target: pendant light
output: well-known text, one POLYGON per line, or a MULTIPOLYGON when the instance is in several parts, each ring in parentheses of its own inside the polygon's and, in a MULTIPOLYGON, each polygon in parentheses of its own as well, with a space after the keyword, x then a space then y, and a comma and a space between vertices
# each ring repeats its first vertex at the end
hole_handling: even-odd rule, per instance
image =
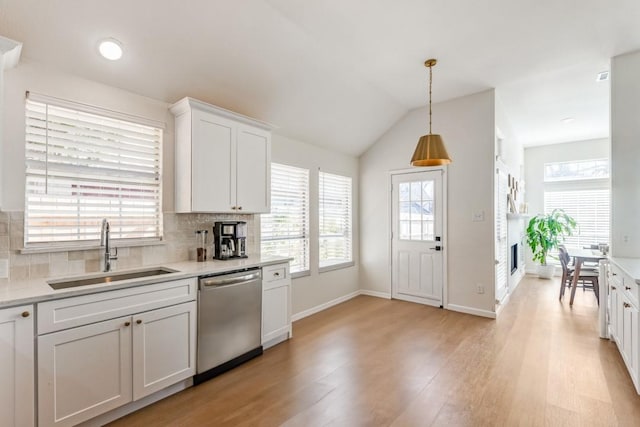
POLYGON ((452 162, 446 150, 441 136, 437 134, 432 134, 431 128, 432 124, 432 111, 431 107, 432 83, 432 67, 436 65, 437 59, 428 59, 424 64, 429 70, 429 134, 420 137, 411 161, 411 166, 434 166, 448 164, 452 162))

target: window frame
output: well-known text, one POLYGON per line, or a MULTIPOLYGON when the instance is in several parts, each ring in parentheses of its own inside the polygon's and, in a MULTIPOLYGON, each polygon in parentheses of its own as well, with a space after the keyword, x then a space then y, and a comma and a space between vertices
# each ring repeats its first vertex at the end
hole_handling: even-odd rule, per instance
MULTIPOLYGON (((84 114, 88 114, 109 120, 114 120, 128 122, 135 126, 151 127, 158 133, 157 142, 157 153, 154 157, 158 166, 156 176, 157 183, 156 211, 158 215, 154 216, 158 235, 141 237, 113 237, 113 243, 117 242, 118 246, 125 247, 160 245, 164 244, 163 203, 164 188, 163 183, 163 153, 165 124, 159 121, 111 110, 104 108, 26 91, 24 110, 25 126, 24 144, 25 154, 24 158, 25 166, 27 167, 29 150, 26 131, 29 127, 27 120, 29 116, 27 111, 29 102, 63 109, 84 114)), ((35 196, 28 192, 27 184, 30 176, 35 176, 30 174, 25 170, 24 181, 25 185, 24 192, 24 226, 23 247, 20 253, 36 253, 95 249, 100 247, 99 242, 99 237, 87 239, 44 241, 29 241, 28 226, 30 198, 35 196)), ((68 182, 74 182, 71 177, 68 182)), ((47 180, 50 175, 46 174, 47 180)))
POLYGON ((351 267, 355 265, 354 258, 354 247, 353 210, 354 192, 353 177, 350 175, 319 170, 318 173, 318 183, 317 187, 318 191, 318 206, 317 210, 318 218, 317 248, 318 252, 318 272, 323 273, 351 267), (322 212, 323 194, 322 190, 323 180, 323 174, 329 175, 349 180, 349 201, 348 206, 349 216, 348 220, 349 228, 349 260, 342 261, 322 266, 321 251, 320 247, 323 236, 321 228, 322 220, 322 212))
MULTIPOLYGON (((264 254, 263 243, 263 216, 273 214, 273 189, 278 187, 273 183, 273 170, 280 167, 299 170, 298 171, 306 174, 306 189, 305 193, 306 197, 302 200, 304 212, 304 217, 303 240, 306 247, 306 254, 303 265, 304 269, 290 272, 291 277, 295 278, 307 276, 311 275, 311 258, 310 254, 311 250, 310 203, 310 169, 304 167, 300 167, 284 163, 271 162, 271 208, 272 212, 260 216, 261 227, 260 234, 260 251, 264 254)), ((291 239, 270 239, 266 241, 289 240, 291 239)), ((278 254, 279 256, 294 257, 290 254, 284 255, 278 254)))

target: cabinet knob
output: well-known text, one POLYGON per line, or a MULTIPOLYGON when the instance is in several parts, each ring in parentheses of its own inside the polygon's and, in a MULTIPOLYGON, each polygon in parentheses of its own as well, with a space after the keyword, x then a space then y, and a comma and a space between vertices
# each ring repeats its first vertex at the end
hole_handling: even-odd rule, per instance
POLYGON ((236 210, 238 208, 236 206, 232 206, 231 208, 232 210, 236 210))
POLYGON ((25 311, 21 313, 21 316, 24 318, 26 318, 30 316, 30 312, 29 311, 25 311))
POLYGON ((617 276, 617 273, 613 272, 612 273, 613 276, 617 276))
POLYGON ((612 291, 613 290, 616 290, 617 288, 615 286, 611 286, 612 291))
POLYGON ((280 276, 279 272, 275 272, 273 275, 275 276, 273 277, 279 277, 280 276))
POLYGON ((631 290, 631 287, 625 286, 626 291, 627 290, 631 290))
POLYGON ((242 210, 242 206, 240 206, 236 209, 241 210, 242 210))
POLYGON ((630 306, 631 305, 625 302, 623 302, 623 306, 626 308, 629 308, 630 306))
POLYGON ((139 320, 136 320, 137 325, 138 324, 142 324, 142 320, 141 319, 137 319, 139 320))
POLYGON ((128 321, 124 323, 125 328, 126 327, 130 326, 131 323, 128 321))

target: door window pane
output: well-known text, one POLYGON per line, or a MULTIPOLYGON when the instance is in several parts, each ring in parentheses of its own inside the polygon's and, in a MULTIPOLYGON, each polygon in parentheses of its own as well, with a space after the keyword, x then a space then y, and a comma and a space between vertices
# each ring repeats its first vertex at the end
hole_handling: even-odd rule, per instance
POLYGON ((399 204, 398 221, 399 239, 404 240, 411 240, 434 241, 434 181, 430 180, 424 181, 404 182, 399 184, 399 204))

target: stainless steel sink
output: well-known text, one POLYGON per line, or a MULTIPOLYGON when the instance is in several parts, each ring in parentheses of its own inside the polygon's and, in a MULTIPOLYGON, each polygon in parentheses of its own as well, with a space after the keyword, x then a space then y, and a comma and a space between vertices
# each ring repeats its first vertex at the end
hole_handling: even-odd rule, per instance
POLYGON ((92 275, 91 277, 87 277, 71 279, 61 279, 48 281, 49 286, 56 290, 88 285, 103 284, 132 279, 156 276, 173 273, 177 271, 164 267, 156 268, 140 270, 117 272, 112 272, 99 275, 92 275))

